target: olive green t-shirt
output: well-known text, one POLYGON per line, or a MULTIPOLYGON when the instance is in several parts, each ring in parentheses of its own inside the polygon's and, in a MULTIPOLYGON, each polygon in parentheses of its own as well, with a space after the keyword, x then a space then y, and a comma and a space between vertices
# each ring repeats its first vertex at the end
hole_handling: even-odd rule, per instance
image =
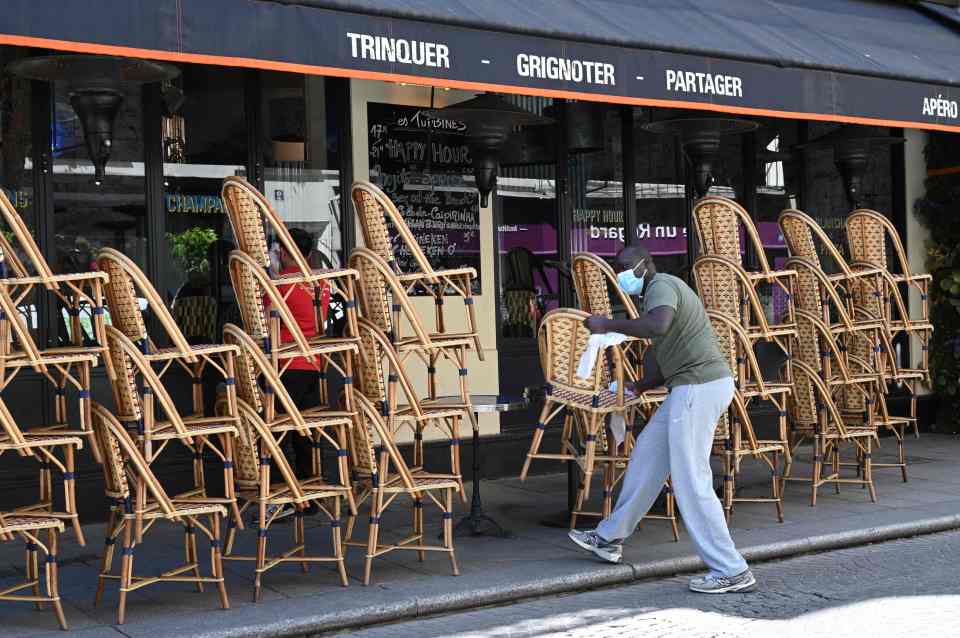
POLYGON ((694 291, 679 278, 665 273, 656 273, 646 287, 643 299, 643 312, 648 313, 656 307, 668 306, 675 310, 675 314, 666 334, 653 339, 654 354, 668 388, 681 385, 700 384, 732 376, 729 365, 720 352, 714 331, 701 301, 694 291))

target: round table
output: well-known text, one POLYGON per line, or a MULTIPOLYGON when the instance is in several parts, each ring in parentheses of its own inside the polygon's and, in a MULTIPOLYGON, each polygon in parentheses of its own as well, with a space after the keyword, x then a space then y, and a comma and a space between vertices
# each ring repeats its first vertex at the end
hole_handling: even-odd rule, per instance
MULTIPOLYGON (((483 512, 480 494, 480 461, 479 446, 480 442, 479 429, 474 427, 472 455, 473 459, 472 476, 473 487, 470 513, 461 519, 455 526, 454 535, 489 536, 504 538, 511 537, 510 533, 502 528, 495 520, 483 512)), ((525 397, 509 397, 493 395, 471 395, 471 403, 475 414, 508 412, 527 409, 529 402, 525 397)), ((462 404, 462 398, 454 396, 441 398, 430 403, 462 404)))

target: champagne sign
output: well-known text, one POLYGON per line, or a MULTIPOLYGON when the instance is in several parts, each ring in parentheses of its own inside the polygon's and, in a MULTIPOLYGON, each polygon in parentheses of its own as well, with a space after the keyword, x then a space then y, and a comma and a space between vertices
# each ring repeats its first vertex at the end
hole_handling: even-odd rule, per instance
MULTIPOLYGON (((477 271, 478 277, 474 282, 474 294, 480 294, 480 237, 478 193, 472 182, 464 179, 472 173, 472 159, 465 135, 466 127, 462 122, 428 116, 425 108, 369 103, 368 108, 368 144, 370 177, 393 201, 434 269, 443 269, 470 266, 477 271)), ((393 232, 394 252, 400 269, 405 272, 416 271, 418 267, 412 254, 393 232)))

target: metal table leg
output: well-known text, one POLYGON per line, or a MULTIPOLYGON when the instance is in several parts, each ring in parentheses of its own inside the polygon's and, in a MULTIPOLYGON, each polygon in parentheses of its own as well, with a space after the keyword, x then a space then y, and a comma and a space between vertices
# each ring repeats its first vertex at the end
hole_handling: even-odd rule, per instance
POLYGON ((479 452, 480 438, 478 429, 474 427, 473 436, 473 449, 472 453, 473 461, 472 475, 473 479, 472 495, 470 513, 461 519, 456 525, 454 531, 454 536, 489 536, 501 538, 511 538, 511 534, 492 518, 484 513, 480 493, 480 456, 479 452))

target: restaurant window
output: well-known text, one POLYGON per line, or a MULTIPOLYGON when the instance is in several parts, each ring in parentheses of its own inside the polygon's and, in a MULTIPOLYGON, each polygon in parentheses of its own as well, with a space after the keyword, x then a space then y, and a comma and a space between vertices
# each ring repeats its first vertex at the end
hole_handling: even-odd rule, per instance
MULTIPOLYGON (((499 260, 500 314, 500 338, 510 340, 531 339, 535 336, 539 318, 547 311, 559 306, 559 287, 564 284, 565 270, 559 262, 557 208, 555 184, 556 150, 556 124, 529 127, 509 140, 503 152, 497 186, 500 212, 496 234, 499 260)), ((507 100, 529 111, 546 115, 552 114, 550 100, 536 97, 504 96, 507 100)))
MULTIPOLYGON (((36 240, 36 225, 37 207, 34 197, 33 179, 36 156, 31 136, 34 116, 32 105, 31 82, 17 77, 9 73, 3 73, 0 77, 0 186, 36 240)), ((19 307, 21 318, 34 331, 40 327, 35 293, 24 300, 19 307)), ((28 56, 29 50, 10 47, 0 47, 0 69, 16 59, 28 56)), ((8 238, 12 240, 12 231, 3 223, 2 230, 8 238)))
POLYGON ((226 265, 227 256, 236 244, 219 194, 224 177, 246 174, 248 139, 245 113, 244 72, 240 70, 196 65, 183 65, 181 77, 163 89, 168 96, 183 95, 178 109, 175 96, 170 98, 161 124, 162 136, 165 237, 158 239, 162 254, 160 280, 157 285, 166 301, 172 302, 174 319, 189 341, 198 342, 216 340, 223 323, 239 321, 226 265))

